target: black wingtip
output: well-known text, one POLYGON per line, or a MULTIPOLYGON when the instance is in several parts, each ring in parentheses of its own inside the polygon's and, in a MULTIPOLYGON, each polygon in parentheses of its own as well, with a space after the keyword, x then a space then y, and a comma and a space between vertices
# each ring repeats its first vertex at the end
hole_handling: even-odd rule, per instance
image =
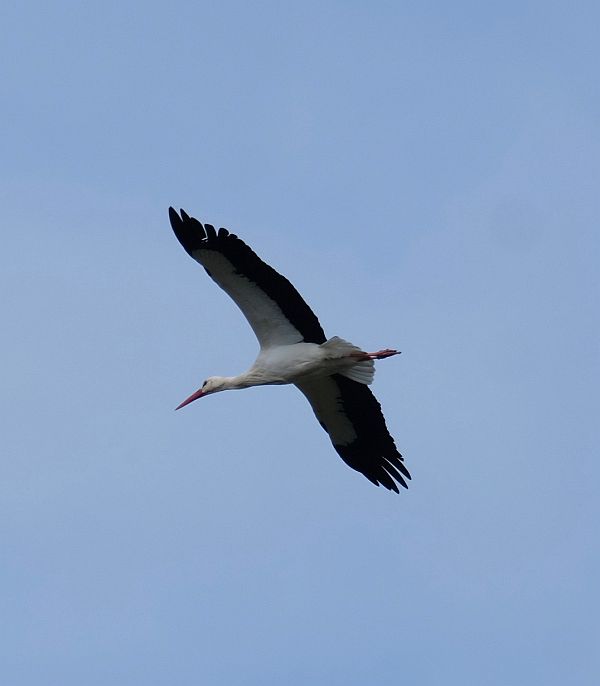
POLYGON ((169 215, 169 219, 172 227, 175 228, 175 225, 179 225, 182 221, 180 217, 176 211, 173 207, 169 207, 168 213, 169 215))
POLYGON ((191 218, 182 208, 179 215, 173 207, 169 207, 169 217, 172 228, 181 245, 191 257, 194 251, 202 247, 202 243, 206 236, 202 224, 195 219, 191 218))

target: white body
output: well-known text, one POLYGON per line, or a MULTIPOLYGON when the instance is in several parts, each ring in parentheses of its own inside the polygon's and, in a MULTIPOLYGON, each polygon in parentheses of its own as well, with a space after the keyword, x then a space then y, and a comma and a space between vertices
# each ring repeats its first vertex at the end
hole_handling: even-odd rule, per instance
POLYGON ((254 364, 246 374, 262 376, 267 379, 264 383, 279 384, 295 383, 300 380, 339 373, 345 374, 352 378, 360 376, 363 383, 370 383, 374 375, 374 365, 372 360, 362 360, 358 358, 363 352, 359 348, 335 336, 323 344, 306 343, 302 342, 289 345, 281 345, 261 350, 254 364))

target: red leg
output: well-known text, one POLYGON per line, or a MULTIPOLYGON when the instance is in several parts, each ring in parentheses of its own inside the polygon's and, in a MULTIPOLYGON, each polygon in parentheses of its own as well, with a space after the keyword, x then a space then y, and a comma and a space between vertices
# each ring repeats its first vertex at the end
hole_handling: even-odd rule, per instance
POLYGON ((352 353, 351 356, 357 358, 361 360, 375 360, 384 359, 401 353, 395 350, 389 349, 385 349, 376 352, 370 353, 366 352, 362 353, 352 353))
POLYGON ((396 355, 401 353, 395 350, 389 349, 385 349, 372 353, 367 353, 370 359, 384 359, 396 355))

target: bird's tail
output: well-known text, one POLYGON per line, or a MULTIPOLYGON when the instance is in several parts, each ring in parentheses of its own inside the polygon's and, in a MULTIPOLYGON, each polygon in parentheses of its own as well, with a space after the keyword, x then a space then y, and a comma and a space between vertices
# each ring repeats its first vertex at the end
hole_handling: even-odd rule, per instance
POLYGON ((339 337, 335 336, 330 339, 320 346, 325 349, 332 359, 338 359, 347 363, 342 366, 338 373, 356 382, 367 385, 371 384, 374 378, 375 368, 373 360, 369 359, 360 359, 360 356, 366 354, 363 350, 357 346, 339 337))

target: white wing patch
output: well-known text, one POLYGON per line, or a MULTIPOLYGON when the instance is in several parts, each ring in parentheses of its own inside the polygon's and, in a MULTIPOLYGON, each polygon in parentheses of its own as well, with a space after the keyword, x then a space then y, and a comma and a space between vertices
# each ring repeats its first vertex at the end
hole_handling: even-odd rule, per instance
POLYGON ((295 384, 309 401, 318 420, 327 432, 335 445, 348 445, 354 442, 357 438, 356 430, 343 410, 339 388, 331 377, 323 377, 316 379, 307 379, 295 384))
POLYGON ((290 322, 285 316, 276 302, 252 281, 242 274, 236 271, 231 262, 219 252, 213 250, 204 249, 194 251, 191 256, 207 269, 211 277, 236 303, 248 321, 259 341, 261 348, 297 343, 303 341, 303 336, 290 322))

